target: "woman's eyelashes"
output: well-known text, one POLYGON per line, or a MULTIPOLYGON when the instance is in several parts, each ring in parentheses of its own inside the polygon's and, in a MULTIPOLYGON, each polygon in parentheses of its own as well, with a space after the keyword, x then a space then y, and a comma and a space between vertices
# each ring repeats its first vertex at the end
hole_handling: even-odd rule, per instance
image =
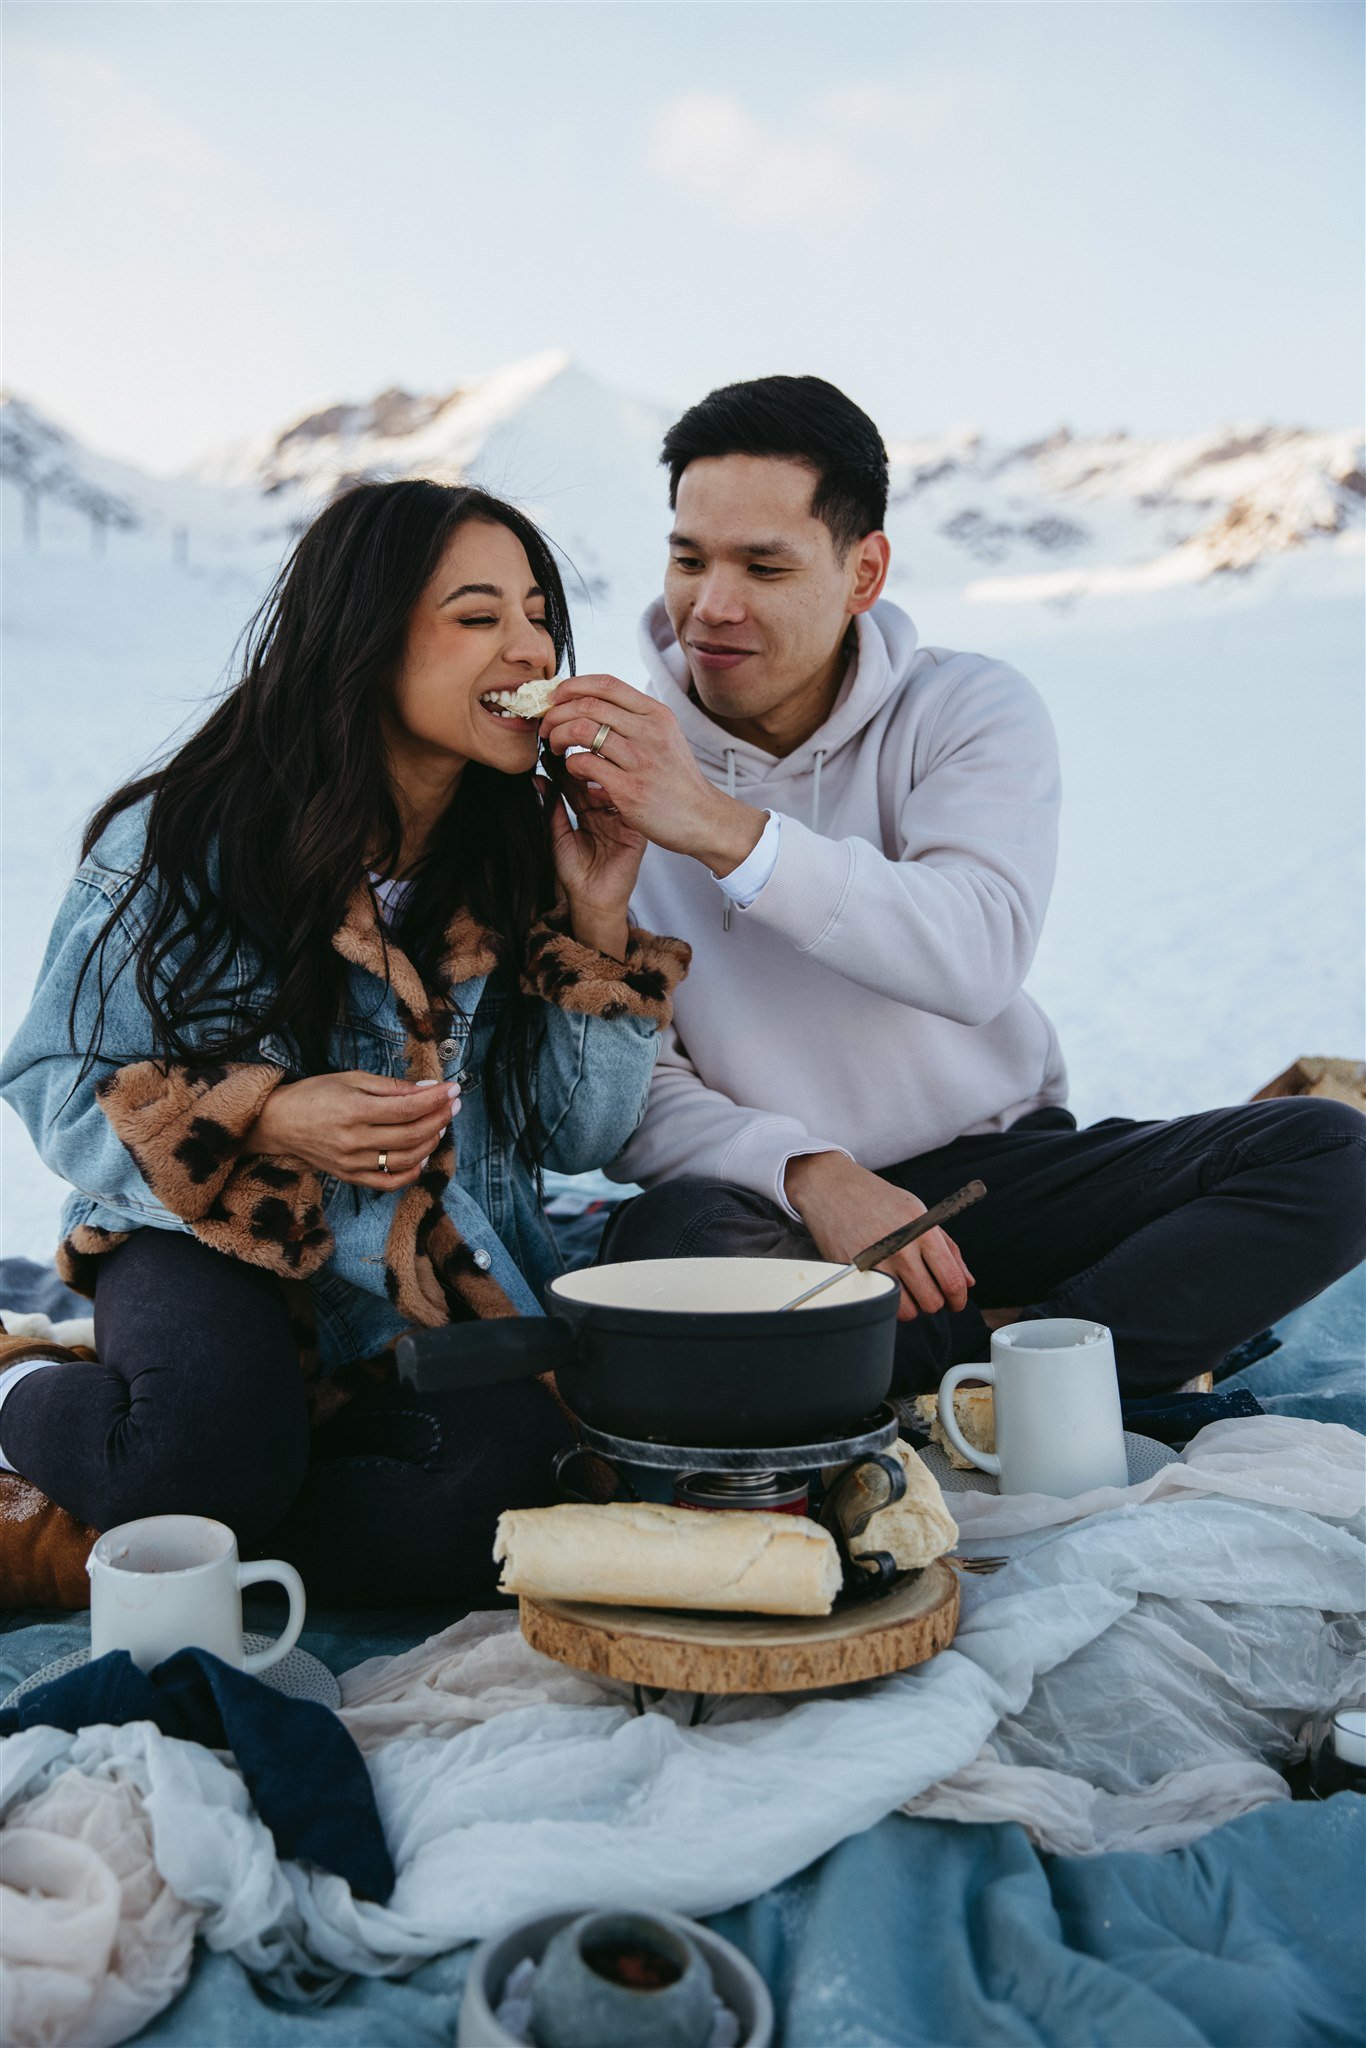
MULTIPOLYGON (((487 627, 500 625, 502 619, 497 615, 486 614, 469 616, 457 619, 459 625, 472 627, 487 627)), ((528 623, 549 635, 553 632, 548 618, 528 618, 528 623)))

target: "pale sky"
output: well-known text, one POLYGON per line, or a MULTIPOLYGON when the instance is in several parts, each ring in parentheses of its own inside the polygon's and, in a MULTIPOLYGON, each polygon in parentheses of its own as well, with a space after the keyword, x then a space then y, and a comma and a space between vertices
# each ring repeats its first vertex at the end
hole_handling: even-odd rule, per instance
POLYGON ((365 398, 394 383, 429 391, 555 345, 614 386, 680 407, 722 381, 774 371, 815 371, 844 386, 894 439, 975 423, 990 433, 1194 431, 1239 418, 1349 427, 1363 411, 1363 10, 1334 0, 931 0, 862 4, 543 0, 136 0, 5 6, 6 381, 104 450, 165 469, 338 398, 365 398))

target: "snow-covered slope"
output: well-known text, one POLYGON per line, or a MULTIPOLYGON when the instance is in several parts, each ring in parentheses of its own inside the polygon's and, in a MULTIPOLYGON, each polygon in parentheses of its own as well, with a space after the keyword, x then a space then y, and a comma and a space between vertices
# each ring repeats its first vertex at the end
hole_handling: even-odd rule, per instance
POLYGON ((86 449, 31 405, 7 393, 0 395, 0 470, 10 484, 27 498, 37 498, 78 512, 93 521, 127 532, 144 523, 141 508, 147 480, 136 469, 104 459, 86 449))
MULTIPOLYGON (((1164 441, 1049 439, 1011 450, 969 434, 894 446, 894 598, 912 612, 925 642, 1002 654, 1036 681, 1058 724, 1066 784, 1058 885, 1030 987, 1059 1024, 1079 1117, 1168 1115, 1244 1096, 1300 1054, 1362 1051, 1360 785, 1363 649, 1360 437, 1260 427, 1164 441)), ((657 450, 664 412, 611 391, 559 356, 544 356, 433 399, 392 392, 363 405, 332 408, 202 466, 195 478, 163 481, 95 456, 20 400, 0 407, 5 479, 3 931, 0 935, 0 1044, 22 1016, 84 814, 201 709, 292 533, 343 476, 411 473, 475 477, 533 510, 584 577, 573 605, 581 665, 639 678, 633 620, 658 587, 668 513, 657 450), (89 490, 128 505, 134 523, 108 523, 103 554, 92 555, 89 490), (37 547, 24 538, 28 478, 43 478, 37 547)), ((61 1194, 10 1112, 0 1113, 0 1250, 48 1256, 61 1194)))
POLYGON ((10 392, 0 392, 0 511, 5 539, 23 540, 27 545, 64 545, 84 537, 98 551, 118 537, 152 538, 188 554, 192 538, 195 550, 220 557, 260 549, 279 551, 286 523, 263 502, 258 491, 223 486, 192 476, 162 478, 93 450, 32 403, 10 392))
POLYGON ((974 432, 893 447, 892 533, 907 543, 917 580, 933 588, 965 581, 980 600, 1067 600, 1128 590, 1140 592, 1256 568, 1282 554, 1361 528, 1366 507, 1366 449, 1355 431, 1322 432, 1252 423, 1185 437, 1142 440, 1120 433, 1084 440, 1063 430, 1015 448, 987 442, 974 432))

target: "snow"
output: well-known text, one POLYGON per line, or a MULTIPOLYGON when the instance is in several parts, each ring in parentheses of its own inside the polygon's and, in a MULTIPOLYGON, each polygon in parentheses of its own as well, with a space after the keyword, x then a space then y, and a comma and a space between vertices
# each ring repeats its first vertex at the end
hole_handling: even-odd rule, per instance
MULTIPOLYGON (((894 598, 913 614, 924 642, 1006 657, 1041 688, 1059 728, 1066 785, 1059 883, 1029 987, 1058 1023, 1079 1117, 1170 1115, 1241 1099, 1303 1054, 1361 1055, 1363 631, 1358 437, 1245 424, 1166 444, 1053 435, 1022 452, 990 448, 972 430, 895 448, 894 598), (1210 575, 1215 533, 1237 499, 1285 516, 1242 574, 1210 575), (1079 531, 1052 544, 1028 533, 1049 518, 1079 531), (965 541, 941 531, 960 513, 978 516, 965 541)), ((665 414, 647 402, 609 391, 552 351, 433 401, 401 393, 336 412, 326 431, 268 436, 179 480, 111 466, 67 435, 55 453, 38 408, 3 409, 60 470, 128 502, 137 518, 96 552, 78 491, 43 498, 38 549, 26 546, 20 488, 0 485, 5 594, 0 1042, 21 1019, 86 815, 116 782, 163 748, 229 670, 233 646, 317 489, 356 469, 470 475, 527 505, 569 557, 579 665, 639 679, 634 619, 657 588, 669 515, 657 448, 665 414), (176 560, 176 528, 188 529, 188 561, 176 560)), ((16 1117, 0 1113, 0 1252, 47 1258, 64 1189, 41 1165, 16 1117)))

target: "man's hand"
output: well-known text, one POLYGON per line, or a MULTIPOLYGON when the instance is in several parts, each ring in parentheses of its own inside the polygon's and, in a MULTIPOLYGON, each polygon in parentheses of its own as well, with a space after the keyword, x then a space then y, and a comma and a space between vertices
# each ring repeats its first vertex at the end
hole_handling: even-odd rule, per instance
POLYGON ((666 706, 608 674, 566 678, 541 723, 541 736, 554 754, 563 758, 569 746, 590 747, 604 723, 612 728, 598 754, 580 753, 563 760, 566 773, 582 786, 594 782, 626 824, 662 848, 696 858, 717 874, 731 873, 756 846, 766 823, 766 813, 719 792, 706 780, 673 713, 666 706))
MULTIPOLYGON (((824 1259, 849 1264, 860 1250, 924 1214, 928 1205, 839 1153, 825 1152, 789 1159, 784 1182, 787 1198, 798 1211, 824 1259)), ((954 1240, 941 1228, 933 1229, 879 1266, 878 1270, 892 1274, 902 1285, 898 1320, 912 1320, 920 1310, 963 1309, 974 1281, 954 1240)))
POLYGON ((242 1146, 243 1152, 292 1156, 335 1178, 380 1192, 412 1185, 459 1107, 459 1087, 453 1083, 420 1084, 359 1071, 310 1077, 274 1088, 242 1146), (379 1170, 379 1154, 385 1154, 387 1171, 379 1170))

